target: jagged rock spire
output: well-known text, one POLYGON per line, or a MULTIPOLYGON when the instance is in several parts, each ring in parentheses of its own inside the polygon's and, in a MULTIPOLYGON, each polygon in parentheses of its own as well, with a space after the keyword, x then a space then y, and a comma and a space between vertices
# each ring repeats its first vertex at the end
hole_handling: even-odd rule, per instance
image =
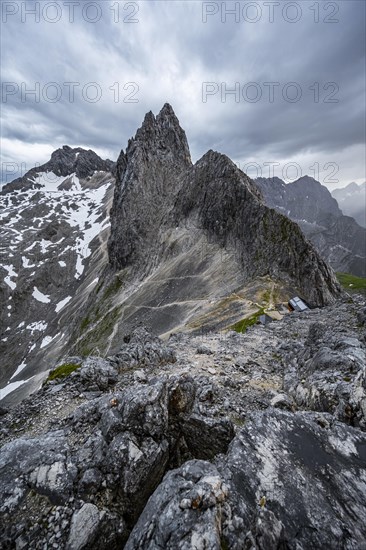
POLYGON ((127 150, 127 155, 134 153, 137 146, 142 147, 151 154, 155 155, 159 155, 162 161, 164 157, 177 164, 181 163, 183 168, 191 165, 191 160, 188 142, 184 131, 181 127, 179 121, 170 104, 166 103, 156 117, 151 111, 146 114, 142 125, 137 131, 134 139, 129 141, 129 146, 127 150))
MULTIPOLYGON (((165 104, 156 118, 151 112, 147 114, 134 139, 129 142, 126 155, 121 154, 118 164, 118 178, 111 217, 111 237, 109 243, 109 256, 111 265, 117 269, 128 267, 135 271, 142 278, 169 257, 167 246, 171 233, 180 227, 193 246, 203 238, 223 250, 234 253, 236 260, 235 270, 238 277, 247 280, 268 275, 290 283, 300 290, 309 303, 320 306, 330 301, 338 294, 339 288, 332 272, 304 237, 298 226, 280 214, 266 207, 254 183, 226 156, 210 150, 192 167, 186 137, 170 104, 165 104)), ((187 260, 190 252, 182 245, 187 260)), ((192 257, 189 269, 194 269, 194 261, 192 257)))
POLYGON ((156 117, 151 111, 146 114, 142 126, 138 129, 134 138, 129 141, 126 153, 121 152, 117 164, 117 178, 113 208, 111 212, 111 237, 109 243, 109 255, 112 265, 122 267, 149 256, 156 240, 156 236, 173 207, 175 199, 179 192, 183 176, 192 166, 187 138, 171 106, 167 102, 156 117), (148 255, 146 251, 147 246, 150 250, 148 255))

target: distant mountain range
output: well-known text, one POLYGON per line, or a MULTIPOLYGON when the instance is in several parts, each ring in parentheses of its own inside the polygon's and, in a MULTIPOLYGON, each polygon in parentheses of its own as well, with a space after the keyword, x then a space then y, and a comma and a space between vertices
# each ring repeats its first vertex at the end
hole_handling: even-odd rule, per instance
POLYGON ((366 229, 358 224, 353 217, 344 215, 336 200, 327 188, 309 176, 305 176, 288 184, 276 177, 272 178, 256 178, 255 183, 262 194, 268 206, 287 216, 298 224, 304 233, 314 244, 323 258, 327 260, 335 271, 351 273, 362 277, 366 277, 366 229))
POLYGON ((353 217, 361 227, 366 227, 366 182, 359 185, 353 182, 343 188, 340 188, 332 191, 332 195, 337 201, 340 208, 345 215, 353 217))

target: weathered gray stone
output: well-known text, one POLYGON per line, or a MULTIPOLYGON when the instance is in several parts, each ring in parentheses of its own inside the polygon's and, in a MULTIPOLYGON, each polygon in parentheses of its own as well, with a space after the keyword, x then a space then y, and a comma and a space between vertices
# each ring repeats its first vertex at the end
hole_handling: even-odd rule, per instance
MULTIPOLYGON (((244 528, 237 529, 229 522, 222 532, 230 548, 245 548, 246 531, 250 530, 254 539, 258 539, 258 528, 260 524, 260 539, 275 542, 274 547, 285 539, 289 548, 361 548, 366 538, 365 485, 366 456, 365 451, 366 434, 333 420, 330 415, 318 415, 314 413, 291 413, 272 409, 252 416, 231 445, 227 456, 221 464, 222 475, 227 476, 232 513, 244 519, 244 528), (264 518, 258 512, 262 507, 272 513, 264 518), (327 428, 322 427, 323 417, 329 424, 327 428)), ((267 548, 264 543, 259 548, 267 548)))
POLYGON ((127 549, 183 548, 238 549, 249 548, 260 550, 278 549, 333 548, 348 549, 363 548, 366 534, 365 490, 366 486, 365 434, 335 421, 331 415, 299 412, 293 413, 270 409, 266 412, 253 414, 231 444, 226 456, 220 456, 216 465, 202 461, 191 461, 168 473, 148 502, 132 532, 126 545, 127 549))
POLYGON ((132 532, 126 545, 126 550, 134 550, 139 548, 148 550, 158 548, 190 550, 194 548, 198 549, 217 550, 221 549, 220 540, 221 509, 227 498, 228 491, 224 481, 215 467, 207 462, 195 460, 186 463, 179 469, 168 473, 159 487, 149 501, 132 532))
POLYGON ((273 407, 288 410, 294 410, 294 405, 293 401, 290 397, 285 394, 279 394, 275 396, 271 399, 270 405, 273 407))
POLYGON ((76 512, 72 516, 70 533, 67 544, 67 550, 80 550, 92 547, 100 522, 100 514, 98 509, 94 504, 86 503, 76 512))

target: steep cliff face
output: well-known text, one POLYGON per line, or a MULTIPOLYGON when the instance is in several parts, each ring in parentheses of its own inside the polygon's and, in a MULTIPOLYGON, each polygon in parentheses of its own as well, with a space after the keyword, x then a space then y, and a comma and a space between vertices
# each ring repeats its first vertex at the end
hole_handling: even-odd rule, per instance
MULTIPOLYGON (((111 219, 111 236, 109 244, 109 259, 114 269, 128 268, 142 280, 174 259, 174 279, 198 275, 199 254, 196 248, 204 249, 205 261, 200 273, 207 272, 216 261, 215 256, 221 252, 230 257, 221 263, 223 276, 217 281, 223 295, 227 286, 238 287, 257 277, 269 276, 295 288, 314 306, 321 306, 332 301, 340 292, 333 273, 302 234, 298 226, 265 205, 254 183, 224 155, 209 150, 193 167, 186 138, 171 107, 166 104, 156 119, 150 112, 134 138, 129 143, 126 154, 122 152, 117 164, 117 181, 111 219), (224 273, 224 262, 236 275, 224 273)), ((164 303, 176 301, 177 292, 171 290, 170 295, 166 293, 163 298, 164 303)), ((193 299, 188 292, 184 300, 193 299)), ((216 264, 215 271, 221 269, 216 264)))
POLYGON ((193 176, 189 174, 180 194, 180 212, 183 217, 197 216, 203 230, 223 247, 234 250, 246 279, 268 275, 275 279, 279 279, 287 283, 292 282, 313 305, 325 305, 337 294, 337 285, 331 270, 315 251, 311 244, 305 239, 298 226, 273 210, 265 206, 253 182, 243 173, 224 155, 210 151, 192 169, 193 176))
POLYGON ((167 215, 173 207, 175 199, 182 182, 182 176, 192 165, 186 137, 170 105, 166 104, 156 118, 151 111, 146 115, 142 127, 138 130, 134 139, 129 140, 126 154, 122 150, 117 163, 118 183, 115 190, 113 208, 111 212, 111 236, 109 244, 110 263, 116 268, 122 268, 137 262, 145 263, 146 257, 152 258, 157 245, 156 237, 165 223, 167 215))

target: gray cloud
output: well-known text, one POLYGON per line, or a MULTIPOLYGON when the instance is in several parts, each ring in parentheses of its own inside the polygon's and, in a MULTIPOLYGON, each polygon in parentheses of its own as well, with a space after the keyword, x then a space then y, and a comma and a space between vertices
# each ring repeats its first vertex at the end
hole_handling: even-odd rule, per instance
MULTIPOLYGON (((322 169, 328 162, 338 162, 339 168, 337 185, 324 181, 330 188, 366 178, 363 148, 365 137, 365 63, 364 1, 321 2, 281 2, 274 5, 274 23, 269 21, 269 8, 262 2, 226 2, 226 8, 240 7, 239 22, 228 14, 226 23, 222 23, 221 2, 173 1, 119 2, 119 22, 115 22, 117 1, 80 2, 75 8, 75 20, 70 22, 66 2, 57 0, 61 20, 54 23, 48 22, 42 12, 38 23, 30 14, 21 22, 22 6, 31 7, 35 2, 3 2, 2 51, 8 54, 2 58, 3 83, 14 83, 20 91, 4 98, 2 113, 2 162, 27 163, 45 162, 52 150, 64 144, 86 146, 115 159, 148 110, 157 112, 166 100, 172 104, 189 138, 193 158, 198 159, 209 147, 224 152, 242 165, 252 160, 261 165, 266 162, 297 162, 306 174, 315 161, 320 164, 320 178, 327 172, 322 169), (246 84, 254 81, 262 92, 262 98, 254 104, 245 96, 246 84), (295 82, 302 95, 296 103, 283 98, 287 83, 295 82), (202 87, 204 82, 216 83, 219 91, 202 102, 202 87), (37 102, 31 94, 21 96, 21 88, 34 89, 38 81, 41 92, 37 102), (226 84, 228 90, 238 85, 240 94, 237 102, 234 95, 220 96, 226 84), (268 82, 277 82, 273 103, 269 101, 268 82), (91 4, 97 4, 102 15, 96 23, 88 21, 96 12, 91 4), (289 23, 283 16, 294 18, 295 9, 302 11, 299 22, 289 23), (92 94, 97 90, 89 83, 96 83, 101 94, 99 101, 92 103, 92 94), (219 11, 202 22, 205 7, 219 11), (57 88, 46 84, 55 83, 62 96, 58 101, 50 102, 57 88), (10 10, 18 8, 19 12, 4 19, 4 5, 10 10), (70 102, 70 82, 76 82, 74 100, 70 102), (254 24, 243 19, 243 12, 252 20, 256 12, 260 17, 254 24), (319 102, 314 101, 315 83, 319 83, 319 102), (319 23, 314 22, 314 9, 319 5, 319 23), (340 20, 335 23, 323 22, 326 17, 340 20), (128 17, 138 19, 135 24, 124 21, 128 17), (337 99, 337 103, 323 102, 327 99, 337 99), (83 13, 86 4, 90 4, 89 11, 83 13)), ((296 89, 290 86, 286 89, 290 98, 296 89)), ((46 13, 53 18, 52 8, 46 13)))

